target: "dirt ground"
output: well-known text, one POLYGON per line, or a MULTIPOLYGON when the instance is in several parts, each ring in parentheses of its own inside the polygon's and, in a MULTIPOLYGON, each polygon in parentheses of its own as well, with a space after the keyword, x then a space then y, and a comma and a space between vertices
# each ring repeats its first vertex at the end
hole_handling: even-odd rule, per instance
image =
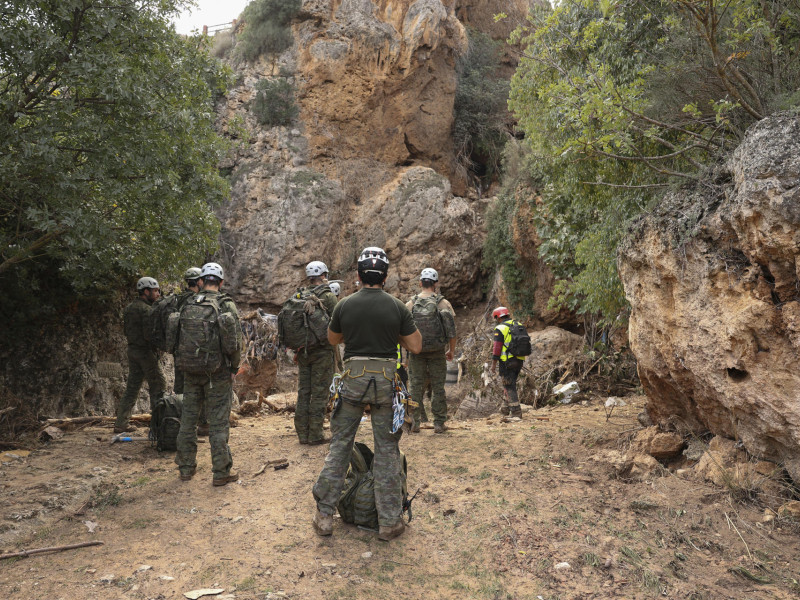
MULTIPOLYGON (((290 413, 244 417, 230 435, 239 482, 220 488, 212 487, 208 443, 200 444, 198 473, 191 482, 180 482, 171 452, 160 454, 145 441, 109 445, 110 429, 95 427, 73 432, 30 453, 3 453, 0 471, 0 551, 7 552, 100 540, 104 545, 0 561, 0 586, 3 598, 50 599, 171 599, 200 588, 224 589, 216 598, 294 598, 301 599, 390 598, 582 599, 591 598, 796 598, 800 596, 800 539, 796 525, 781 518, 762 524, 763 508, 758 502, 736 503, 729 491, 664 471, 651 479, 631 484, 612 477, 609 466, 588 459, 602 448, 619 449, 639 425, 635 419, 644 399, 632 396, 627 406, 617 408, 607 422, 601 398, 587 404, 527 410, 522 421, 503 423, 499 417, 452 423, 453 429, 439 436, 430 429, 402 437, 401 448, 409 459, 409 490, 422 490, 412 504, 413 518, 405 535, 388 543, 378 541, 375 533, 334 521, 334 536, 317 538, 310 525, 314 504, 310 491, 327 452, 326 446, 308 447, 296 443, 290 413), (287 468, 256 473, 265 462, 287 457, 287 468)), ((357 439, 371 443, 371 426, 366 420, 357 439)))

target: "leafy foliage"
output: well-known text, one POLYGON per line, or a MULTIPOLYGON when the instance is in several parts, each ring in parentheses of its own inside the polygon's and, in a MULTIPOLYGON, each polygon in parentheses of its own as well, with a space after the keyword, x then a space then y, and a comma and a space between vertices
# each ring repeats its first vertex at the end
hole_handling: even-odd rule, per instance
POLYGON ((518 29, 512 37, 526 48, 512 83, 509 104, 525 133, 531 156, 532 176, 539 181, 543 200, 538 212, 541 255, 560 279, 557 302, 584 313, 598 313, 609 322, 625 304, 616 269, 616 250, 627 222, 642 211, 668 186, 685 181, 704 183, 703 171, 735 148, 748 125, 777 109, 798 104, 796 91, 800 82, 800 3, 796 0, 722 2, 718 0, 566 0, 531 14, 529 27, 518 29))
POLYGON ((269 127, 290 125, 300 112, 295 100, 295 87, 285 78, 281 77, 274 79, 262 79, 256 84, 257 93, 250 108, 260 123, 269 127))
POLYGON ((43 0, 4 3, 0 58, 0 279, 4 286, 4 300, 23 310, 33 296, 41 304, 57 301, 49 293, 103 294, 140 273, 176 275, 214 250, 219 226, 211 208, 228 194, 228 187, 215 168, 225 147, 214 130, 213 94, 223 92, 230 76, 200 48, 200 39, 177 36, 167 20, 184 4, 179 0, 143 0, 109 3, 98 0, 43 0))
POLYGON ((275 55, 279 54, 291 46, 293 39, 289 25, 291 20, 299 11, 301 4, 301 0, 252 0, 246 7, 241 17, 244 24, 244 28, 236 43, 236 52, 238 57, 246 61, 253 61, 264 55, 275 55))
POLYGON ((536 278, 531 266, 518 254, 515 248, 513 232, 517 215, 522 205, 534 206, 535 199, 531 196, 532 182, 526 179, 524 170, 513 168, 512 164, 519 156, 515 143, 509 143, 504 152, 503 165, 505 174, 502 191, 490 206, 487 212, 487 235, 483 249, 483 269, 497 271, 502 275, 504 287, 508 295, 510 307, 515 316, 522 319, 533 316, 534 295, 536 290, 536 278))
POLYGON ((469 44, 468 51, 460 58, 457 66, 458 80, 454 103, 454 118, 453 135, 457 155, 462 164, 475 171, 483 170, 484 174, 490 176, 498 172, 503 148, 508 138, 509 116, 507 105, 509 83, 497 74, 500 63, 499 44, 485 34, 475 30, 468 30, 469 44))

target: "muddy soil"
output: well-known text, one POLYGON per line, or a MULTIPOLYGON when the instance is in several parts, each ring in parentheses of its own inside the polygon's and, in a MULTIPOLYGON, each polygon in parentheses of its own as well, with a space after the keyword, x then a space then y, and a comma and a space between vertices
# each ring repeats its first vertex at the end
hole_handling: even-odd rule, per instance
MULTIPOLYGON (((109 445, 110 429, 95 427, 73 432, 31 453, 4 453, 0 470, 0 551, 6 552, 100 540, 104 545, 0 561, 0 586, 6 599, 171 599, 200 588, 224 589, 216 598, 240 599, 287 598, 308 599, 382 598, 574 599, 603 598, 786 599, 800 597, 800 538, 796 524, 779 518, 763 523, 763 498, 739 503, 731 492, 665 470, 643 481, 628 483, 612 477, 611 466, 589 460, 602 448, 625 449, 644 399, 633 396, 607 420, 601 397, 582 405, 559 406, 525 411, 523 421, 503 423, 499 417, 451 424, 453 429, 439 436, 430 429, 402 438, 401 447, 409 459, 409 490, 421 490, 413 504, 413 519, 404 535, 389 543, 378 541, 375 533, 334 521, 334 536, 317 538, 310 525, 314 505, 310 490, 326 456, 326 446, 300 446, 294 437, 289 413, 242 418, 230 437, 239 482, 218 488, 212 487, 208 443, 200 443, 198 473, 191 482, 180 482, 171 453, 159 454, 145 442, 109 445), (288 458, 289 468, 255 474, 265 462, 288 458)), ((371 444, 371 426, 367 419, 356 438, 371 444)))

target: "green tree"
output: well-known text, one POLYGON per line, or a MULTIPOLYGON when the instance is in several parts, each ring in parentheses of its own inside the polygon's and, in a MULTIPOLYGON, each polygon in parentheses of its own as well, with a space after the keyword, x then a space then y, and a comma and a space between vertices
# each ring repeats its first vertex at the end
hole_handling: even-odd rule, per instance
POLYGON ((554 7, 533 12, 529 27, 517 30, 512 39, 523 44, 524 52, 512 82, 509 104, 524 131, 543 199, 539 212, 540 253, 560 278, 558 301, 582 312, 599 312, 609 321, 625 305, 615 266, 616 249, 628 221, 644 210, 667 186, 686 181, 705 183, 704 170, 726 156, 735 146, 748 125, 775 110, 797 105, 800 80, 800 3, 796 0, 737 0, 565 0, 554 7))
POLYGON ((500 45, 484 33, 470 29, 468 33, 469 44, 467 52, 459 58, 457 66, 458 81, 454 102, 454 115, 453 134, 455 149, 459 161, 469 169, 491 177, 499 171, 503 148, 509 136, 510 116, 507 106, 509 82, 498 74, 500 63, 500 45))
POLYGON ((251 109, 257 118, 260 124, 270 126, 289 125, 299 115, 299 109, 294 98, 295 88, 285 77, 274 79, 262 79, 256 84, 257 94, 252 103, 251 109))
POLYGON ((219 225, 211 208, 228 195, 228 187, 216 168, 225 146, 215 132, 212 96, 223 93, 230 75, 201 48, 201 39, 178 36, 168 21, 186 3, 181 0, 34 0, 3 2, 0 17, 0 275, 8 302, 17 287, 29 298, 57 286, 86 294, 104 293, 139 273, 174 275, 215 250, 219 225))
POLYGON ((293 40, 290 24, 291 20, 299 11, 301 4, 301 0, 252 0, 246 7, 242 14, 241 18, 244 24, 243 30, 237 39, 235 51, 238 57, 246 61, 253 61, 264 55, 276 56, 291 46, 293 40))

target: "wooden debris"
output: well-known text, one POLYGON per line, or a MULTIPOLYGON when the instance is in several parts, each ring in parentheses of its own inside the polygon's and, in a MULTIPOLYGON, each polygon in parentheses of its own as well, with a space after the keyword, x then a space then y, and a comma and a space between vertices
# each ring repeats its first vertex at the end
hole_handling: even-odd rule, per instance
POLYGON ((105 543, 101 541, 90 541, 74 544, 50 547, 28 550, 23 550, 19 552, 0 555, 0 560, 19 557, 27 557, 36 554, 51 552, 56 552, 79 548, 93 546, 103 545, 105 543))
POLYGON ((253 476, 254 477, 261 475, 268 467, 272 466, 276 470, 287 468, 289 463, 287 458, 281 458, 277 459, 271 460, 262 465, 259 469, 253 476))

